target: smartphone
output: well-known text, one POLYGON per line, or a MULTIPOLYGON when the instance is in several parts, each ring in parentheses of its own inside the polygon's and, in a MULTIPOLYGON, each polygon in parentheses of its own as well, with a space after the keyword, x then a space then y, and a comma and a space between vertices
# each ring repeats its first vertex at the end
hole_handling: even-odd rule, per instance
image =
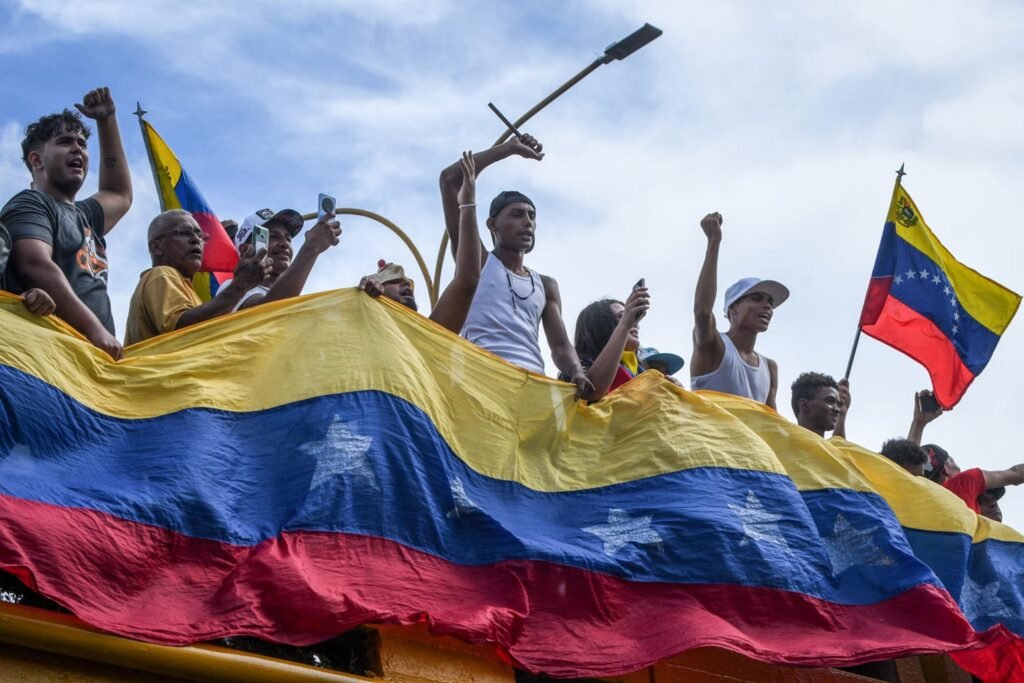
POLYGON ((261 250, 269 250, 269 231, 267 228, 260 226, 254 226, 251 241, 253 248, 253 256, 259 254, 261 250))
POLYGON ((321 193, 318 197, 318 220, 322 219, 325 215, 335 215, 336 203, 335 198, 329 195, 321 193))
MULTIPOLYGON (((645 278, 640 278, 636 283, 633 288, 634 291, 645 287, 645 278)), ((641 320, 646 314, 646 312, 641 312, 637 317, 637 321, 641 320)))
POLYGON ((930 413, 939 410, 941 406, 939 404, 932 394, 927 394, 920 396, 919 401, 920 409, 921 411, 930 413))

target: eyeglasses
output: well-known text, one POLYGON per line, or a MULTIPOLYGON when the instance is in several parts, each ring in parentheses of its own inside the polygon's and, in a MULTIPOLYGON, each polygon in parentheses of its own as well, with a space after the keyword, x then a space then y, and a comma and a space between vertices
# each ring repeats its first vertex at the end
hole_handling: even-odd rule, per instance
POLYGON ((204 242, 209 241, 210 236, 199 230, 188 229, 184 228, 181 228, 158 235, 155 239, 159 239, 170 236, 188 239, 196 238, 204 242))

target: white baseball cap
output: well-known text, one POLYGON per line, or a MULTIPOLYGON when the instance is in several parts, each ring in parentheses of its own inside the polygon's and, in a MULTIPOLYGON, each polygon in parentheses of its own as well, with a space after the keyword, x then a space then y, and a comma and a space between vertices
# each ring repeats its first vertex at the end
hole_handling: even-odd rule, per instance
POLYGON ((772 308, 777 308, 788 299, 790 293, 787 287, 774 280, 763 280, 756 277, 748 277, 741 279, 729 287, 725 296, 724 314, 728 317, 728 310, 736 301, 745 296, 756 293, 764 293, 772 298, 772 308))

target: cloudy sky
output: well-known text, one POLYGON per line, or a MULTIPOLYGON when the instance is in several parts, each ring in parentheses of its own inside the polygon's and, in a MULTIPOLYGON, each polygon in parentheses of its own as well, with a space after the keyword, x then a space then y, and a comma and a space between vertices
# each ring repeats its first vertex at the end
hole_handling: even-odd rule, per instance
MULTIPOLYGON (((499 3, 446 0, 298 0, 281 9, 276 3, 0 0, 0 87, 6 94, 0 118, 0 194, 6 198, 28 184, 18 145, 27 122, 71 104, 98 84, 112 88, 135 183, 135 205, 109 239, 112 297, 120 332, 138 273, 146 267, 145 227, 159 209, 136 119, 130 114, 139 100, 220 217, 239 218, 263 206, 314 211, 317 192, 332 193, 341 205, 377 211, 407 230, 432 265, 442 230, 436 175, 464 149, 484 149, 503 129, 485 105, 491 100, 514 119, 602 53, 604 47, 649 21, 665 31, 662 37, 627 60, 602 67, 524 127, 544 142, 548 157, 541 163, 513 159, 488 169, 478 181, 481 201, 510 186, 530 194, 538 204, 538 244, 527 263, 559 279, 569 330, 583 305, 602 296, 624 297, 637 279, 645 276, 655 303, 640 332, 645 343, 689 357, 693 290, 705 246, 698 219, 716 209, 725 216, 720 276, 723 286, 746 274, 779 279, 793 291, 757 347, 780 363, 780 411, 790 417, 788 385, 804 369, 843 374, 897 167, 907 163, 906 185, 934 231, 960 260, 1018 291, 1024 291, 1019 262, 1024 249, 1019 203, 1024 182, 1024 5, 1018 2, 630 2, 619 0, 499 3)), ((1024 374, 1024 320, 1012 324, 990 364, 956 409, 929 427, 925 438, 943 444, 963 464, 998 470, 1024 460, 1014 429, 1024 374)), ((908 429, 914 390, 930 386, 923 367, 873 340, 863 339, 854 368, 849 438, 872 447, 908 429)), ((342 245, 322 257, 309 291, 350 286, 382 257, 414 265, 402 243, 371 220, 346 218, 342 245)), ((1024 490, 1012 490, 1003 501, 1008 522, 1024 529, 1024 490)), ((88 192, 95 188, 95 154, 88 192)))

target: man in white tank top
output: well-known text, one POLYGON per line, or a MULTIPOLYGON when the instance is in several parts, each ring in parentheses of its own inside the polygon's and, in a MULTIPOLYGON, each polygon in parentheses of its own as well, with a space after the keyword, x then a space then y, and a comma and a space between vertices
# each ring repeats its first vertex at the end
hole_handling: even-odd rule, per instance
POLYGON ((723 335, 718 331, 713 311, 717 293, 717 270, 719 249, 722 237, 722 215, 713 212, 702 219, 701 226, 709 241, 696 289, 694 307, 694 346, 691 364, 691 389, 696 390, 705 389, 747 397, 776 409, 778 374, 776 362, 753 350, 758 334, 767 330, 775 309, 789 297, 789 290, 778 282, 750 277, 742 279, 729 287, 726 294, 724 312, 729 322, 729 330, 723 335))
MULTIPOLYGON (((524 256, 535 247, 536 210, 532 200, 518 191, 504 191, 491 200, 487 223, 495 247, 489 252, 481 245, 481 264, 480 279, 462 333, 465 338, 514 364, 539 374, 544 374, 544 364, 539 345, 539 327, 542 322, 555 366, 577 386, 577 397, 589 397, 594 389, 583 370, 562 319, 560 294, 557 283, 553 278, 539 274, 524 265, 524 256)), ((459 222, 461 214, 477 210, 476 205, 459 201, 457 191, 462 181, 463 165, 457 162, 441 171, 440 186, 446 226, 454 255, 459 251, 459 222)), ((525 134, 522 138, 512 137, 505 143, 473 155, 476 174, 497 161, 513 156, 536 160, 543 159, 542 146, 531 136, 525 134)))

